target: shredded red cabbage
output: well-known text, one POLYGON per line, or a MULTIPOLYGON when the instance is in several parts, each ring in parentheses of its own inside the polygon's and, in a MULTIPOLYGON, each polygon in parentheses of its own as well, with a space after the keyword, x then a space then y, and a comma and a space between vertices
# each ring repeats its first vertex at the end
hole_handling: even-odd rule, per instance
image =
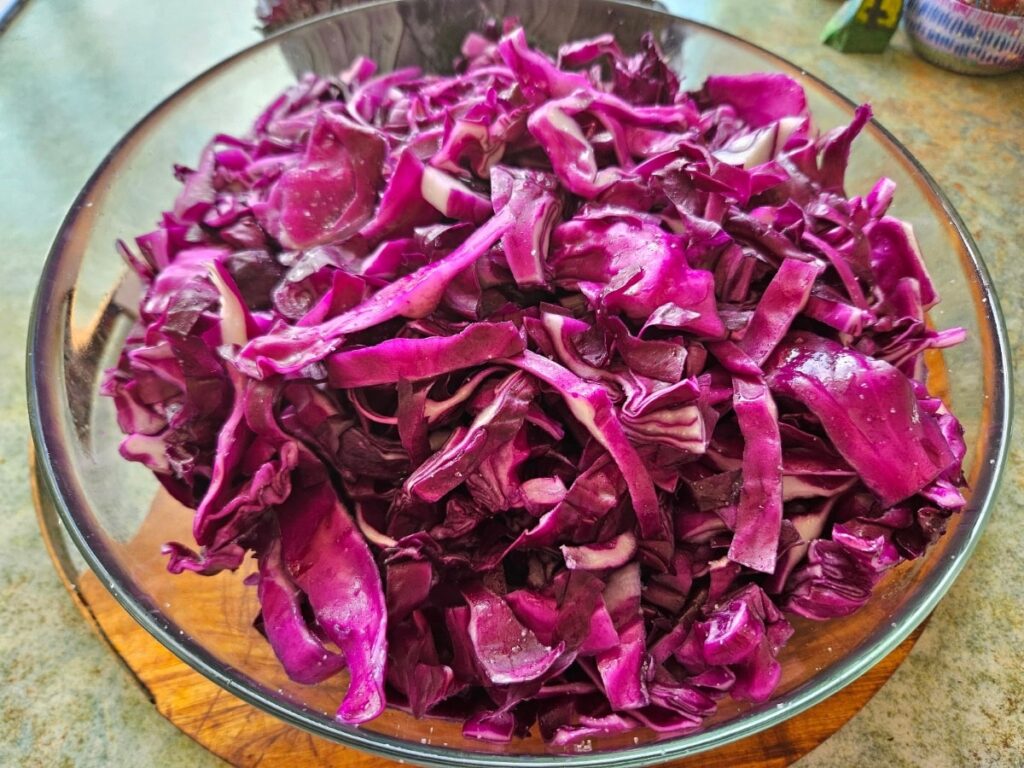
POLYGON ((535 728, 554 746, 643 726, 671 734, 698 729, 724 695, 757 703, 770 697, 782 674, 778 654, 792 632, 786 612, 823 620, 857 611, 889 568, 921 555, 962 506, 964 441, 958 421, 924 386, 923 352, 957 343, 964 332, 929 328, 925 313, 938 299, 909 225, 886 215, 895 186, 884 178, 864 197, 847 197, 842 186, 851 144, 871 116, 864 105, 849 126, 818 136, 800 84, 781 74, 710 77, 699 91, 684 92, 649 34, 630 56, 609 36, 564 45, 556 61, 529 47, 521 28, 469 37, 452 76, 405 70, 380 75, 363 59, 335 78, 306 77, 271 103, 245 137, 215 136, 195 169, 176 169, 184 188, 155 231, 119 248, 146 284, 137 322, 103 388, 116 402, 124 457, 146 464, 175 498, 194 508, 195 549, 168 543, 169 569, 214 574, 256 556, 261 629, 291 678, 311 685, 347 669, 352 683, 337 713, 342 722, 364 723, 390 705, 420 716, 459 717, 468 736, 505 741, 535 728))

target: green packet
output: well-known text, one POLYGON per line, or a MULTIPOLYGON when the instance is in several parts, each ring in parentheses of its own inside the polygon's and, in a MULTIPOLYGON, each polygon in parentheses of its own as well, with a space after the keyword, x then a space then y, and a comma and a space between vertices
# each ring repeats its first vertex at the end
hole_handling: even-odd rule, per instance
POLYGON ((884 51, 896 30, 902 12, 903 0, 847 0, 829 21, 822 34, 822 42, 842 52, 853 53, 878 53, 884 51))

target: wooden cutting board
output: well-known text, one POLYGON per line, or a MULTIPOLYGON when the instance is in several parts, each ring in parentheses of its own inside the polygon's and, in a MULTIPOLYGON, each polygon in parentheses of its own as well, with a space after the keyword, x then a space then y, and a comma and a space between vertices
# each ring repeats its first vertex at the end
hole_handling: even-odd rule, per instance
MULTIPOLYGON (((338 768, 387 768, 398 763, 363 753, 320 738, 285 723, 235 697, 182 662, 137 624, 90 570, 76 576, 69 570, 53 507, 33 481, 35 501, 44 538, 58 572, 84 616, 130 670, 153 701, 160 714, 207 749, 237 768, 310 768, 329 765, 338 768)), ((870 671, 821 704, 774 727, 719 749, 664 764, 669 768, 695 768, 712 765, 718 768, 784 768, 812 750, 843 726, 879 690, 907 656, 926 625, 922 624, 913 634, 870 671)), ((216 587, 189 595, 190 612, 206 612, 223 617, 239 600, 216 587)), ((152 551, 163 570, 158 541, 166 540, 163 529, 152 529, 146 522, 137 537, 146 542, 141 551, 152 551)), ((168 509, 148 518, 167 518, 168 509)), ((234 579, 228 589, 234 591, 241 581, 234 579)), ((207 586, 216 580, 203 578, 199 583, 207 586)))
MULTIPOLYGON (((78 589, 70 591, 95 628, 127 665, 152 698, 158 711, 186 734, 237 768, 309 768, 328 765, 340 768, 385 768, 398 764, 326 741, 286 724, 233 696, 180 661, 134 621, 90 571, 78 580, 78 589)), ((804 756, 844 725, 883 685, 904 660, 923 629, 924 624, 877 666, 828 700, 777 726, 717 750, 666 764, 672 768, 692 768, 711 765, 721 768, 782 768, 804 756)))
MULTIPOLYGON (((159 712, 189 736, 232 765, 242 768, 311 768, 315 766, 335 766, 339 768, 386 768, 397 763, 368 755, 319 738, 284 723, 233 696, 184 664, 137 624, 91 572, 80 579, 78 589, 72 592, 98 629, 152 697, 159 712)), ((845 724, 884 684, 909 653, 924 624, 877 666, 828 700, 779 725, 718 750, 666 764, 672 768, 691 768, 713 765, 719 768, 783 768, 812 750, 845 724)))

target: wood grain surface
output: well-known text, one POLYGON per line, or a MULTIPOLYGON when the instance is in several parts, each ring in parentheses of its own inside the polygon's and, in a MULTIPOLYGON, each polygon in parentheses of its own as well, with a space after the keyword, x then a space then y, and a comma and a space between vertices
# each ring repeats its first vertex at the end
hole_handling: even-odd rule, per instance
MULTIPOLYGON (((327 765, 345 768, 384 768, 396 764, 383 758, 373 757, 314 736, 286 724, 236 698, 183 663, 146 632, 121 607, 90 571, 79 579, 76 594, 108 642, 151 695, 160 713, 193 739, 238 768, 308 768, 327 765)), ((692 768, 711 765, 721 768, 783 768, 810 751, 846 723, 881 687, 906 657, 922 630, 923 625, 872 670, 828 700, 778 726, 715 751, 665 764, 674 768, 692 768)))

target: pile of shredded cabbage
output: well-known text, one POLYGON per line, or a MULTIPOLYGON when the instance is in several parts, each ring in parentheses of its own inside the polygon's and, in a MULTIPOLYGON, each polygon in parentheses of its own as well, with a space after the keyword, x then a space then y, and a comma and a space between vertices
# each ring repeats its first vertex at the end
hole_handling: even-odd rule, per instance
POLYGON ((786 613, 823 620, 857 611, 889 568, 921 555, 963 504, 961 464, 965 451, 960 424, 925 387, 922 352, 955 344, 964 333, 929 329, 925 313, 938 299, 908 224, 886 215, 895 185, 883 177, 865 196, 847 197, 842 185, 852 142, 871 117, 861 106, 850 125, 818 136, 800 84, 781 74, 710 77, 697 92, 684 92, 649 34, 627 55, 610 35, 564 45, 555 61, 528 46, 522 29, 507 26, 468 36, 452 76, 405 69, 381 74, 364 58, 335 78, 307 77, 271 102, 244 137, 217 135, 194 169, 176 168, 183 189, 156 229, 120 250, 146 285, 137 322, 103 388, 116 400, 125 457, 149 466, 173 497, 194 508, 195 548, 167 544, 170 570, 212 574, 257 559, 261 630, 292 679, 312 685, 347 669, 351 682, 337 715, 346 724, 371 720, 388 705, 422 716, 457 718, 471 737, 506 741, 535 729, 554 746, 642 727, 673 734, 698 729, 724 696, 760 703, 781 679, 778 654, 792 633, 786 613))

